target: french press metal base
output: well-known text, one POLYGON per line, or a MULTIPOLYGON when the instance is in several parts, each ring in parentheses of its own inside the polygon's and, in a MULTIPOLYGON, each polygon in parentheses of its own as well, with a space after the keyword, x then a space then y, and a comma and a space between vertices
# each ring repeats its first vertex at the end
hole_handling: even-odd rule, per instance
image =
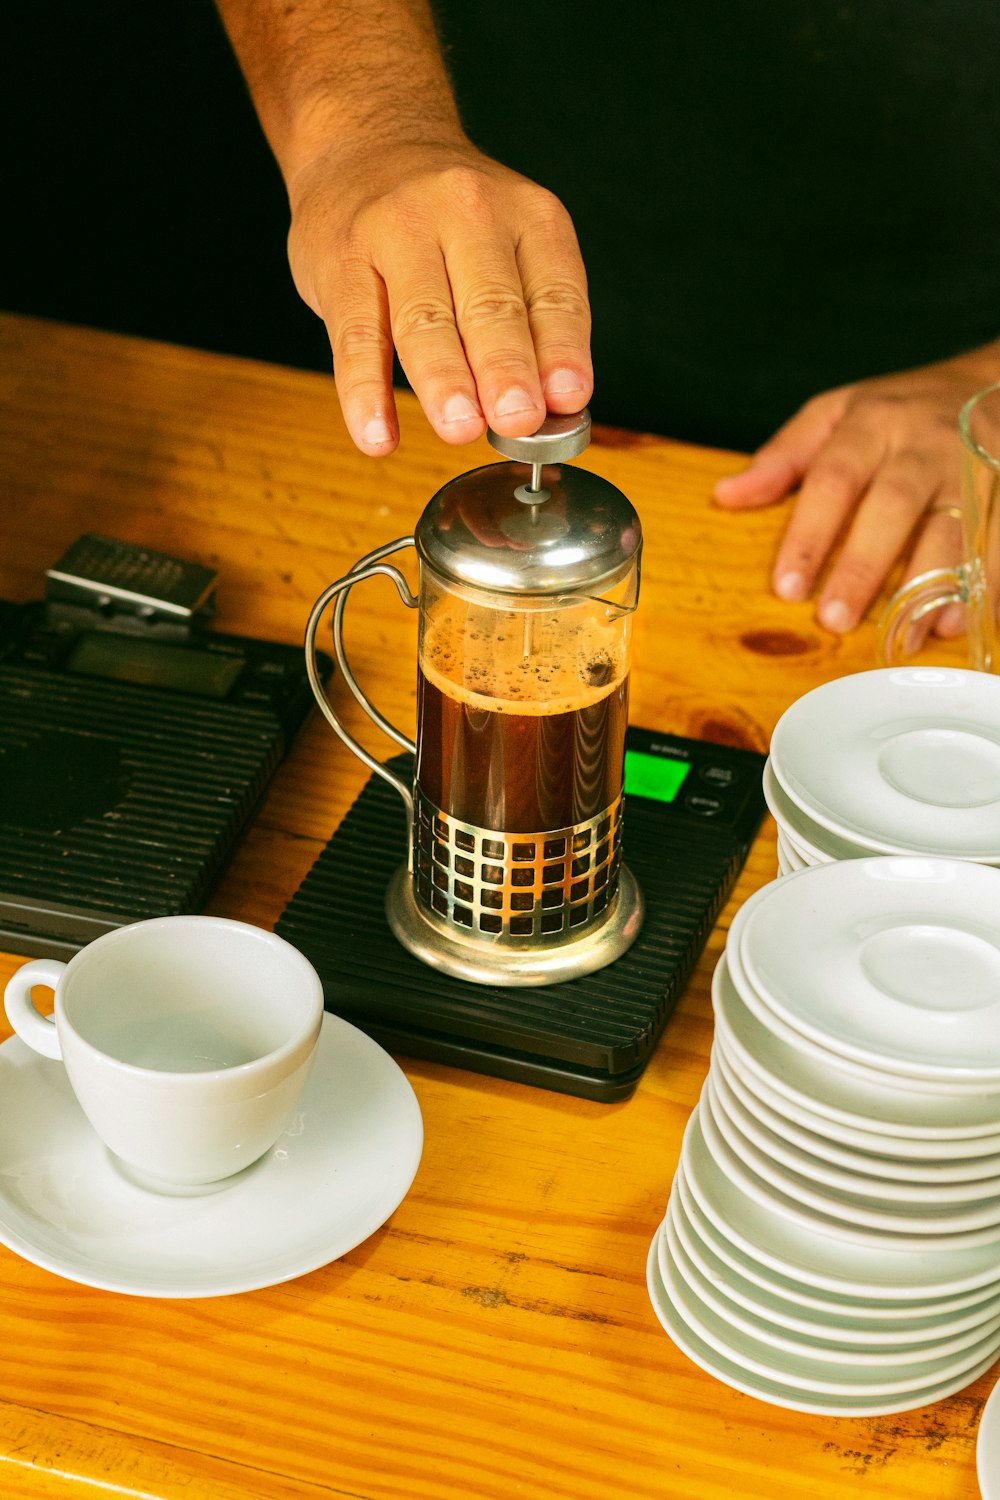
POLYGON ((392 880, 386 899, 387 920, 397 939, 424 962, 472 982, 525 986, 562 982, 606 965, 630 947, 641 927, 644 906, 636 882, 621 862, 623 796, 597 816, 568 827, 534 833, 512 833, 480 828, 456 819, 433 805, 416 785, 410 869, 404 865, 392 880))
POLYGON ((411 871, 405 864, 399 867, 387 891, 386 912, 390 927, 398 941, 424 963, 474 983, 521 987, 541 986, 571 980, 604 967, 629 949, 641 929, 645 906, 637 884, 626 866, 620 866, 618 889, 603 919, 585 931, 546 948, 485 947, 480 939, 462 937, 456 928, 426 912, 417 903, 411 871))

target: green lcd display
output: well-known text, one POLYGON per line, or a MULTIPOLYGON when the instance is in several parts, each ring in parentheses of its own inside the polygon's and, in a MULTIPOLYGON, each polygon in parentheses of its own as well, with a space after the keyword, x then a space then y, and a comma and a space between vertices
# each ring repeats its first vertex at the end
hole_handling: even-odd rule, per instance
POLYGON ((673 801, 691 769, 689 762, 629 749, 625 756, 625 790, 628 794, 667 803, 673 801))

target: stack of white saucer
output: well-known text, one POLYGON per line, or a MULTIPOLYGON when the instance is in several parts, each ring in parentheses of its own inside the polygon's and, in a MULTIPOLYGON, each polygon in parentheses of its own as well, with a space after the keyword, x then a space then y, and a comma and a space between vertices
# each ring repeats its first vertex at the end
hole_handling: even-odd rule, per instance
POLYGON ((778 874, 786 874, 813 865, 879 854, 923 853, 1000 865, 1000 677, 961 669, 891 668, 847 676, 817 688, 792 704, 776 725, 764 774, 764 794, 778 827, 778 874))
POLYGON ((664 1222, 652 1243, 646 1277, 654 1309, 670 1336, 697 1364, 736 1388, 789 1408, 828 1414, 878 1414, 917 1407, 962 1388, 1000 1354, 1000 870, 944 859, 881 858, 825 864, 773 882, 747 901, 735 920, 714 978, 715 1042, 707 1083, 688 1127, 664 1222))

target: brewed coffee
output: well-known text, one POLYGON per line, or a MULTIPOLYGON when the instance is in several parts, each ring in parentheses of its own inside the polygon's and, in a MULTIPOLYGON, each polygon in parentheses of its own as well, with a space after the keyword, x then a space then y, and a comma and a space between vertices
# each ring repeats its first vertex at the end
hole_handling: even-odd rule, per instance
POLYGON ((523 635, 523 615, 511 615, 493 632, 477 631, 471 618, 445 608, 425 623, 418 675, 417 783, 430 803, 457 820, 484 829, 529 833, 569 827, 594 818, 615 803, 621 793, 628 708, 627 655, 620 630, 609 631, 595 613, 575 611, 571 625, 547 613, 539 616, 527 652, 523 635))

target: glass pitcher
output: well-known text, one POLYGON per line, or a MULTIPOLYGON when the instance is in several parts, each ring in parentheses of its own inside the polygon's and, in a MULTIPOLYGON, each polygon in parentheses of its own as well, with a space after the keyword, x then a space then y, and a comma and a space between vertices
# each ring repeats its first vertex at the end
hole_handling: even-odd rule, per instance
POLYGON ((630 946, 642 922, 642 896, 622 860, 623 769, 628 708, 631 624, 639 593, 641 525, 629 501, 607 481, 561 461, 580 453, 590 437, 588 413, 551 418, 529 439, 489 438, 512 462, 487 465, 453 480, 432 498, 413 534, 369 554, 317 599, 307 630, 307 660, 314 692, 327 719, 347 745, 399 792, 408 813, 408 857, 387 892, 386 914, 397 939, 427 963, 476 982, 533 985, 562 981, 605 965, 630 946), (347 592, 358 582, 381 573, 392 578, 404 603, 419 610, 416 743, 411 742, 379 714, 354 680, 344 652, 341 627, 347 592), (412 779, 373 759, 349 736, 324 692, 315 663, 316 630, 322 613, 334 599, 334 650, 345 683, 376 723, 414 757, 412 779), (412 544, 420 560, 418 596, 387 557, 412 544))

